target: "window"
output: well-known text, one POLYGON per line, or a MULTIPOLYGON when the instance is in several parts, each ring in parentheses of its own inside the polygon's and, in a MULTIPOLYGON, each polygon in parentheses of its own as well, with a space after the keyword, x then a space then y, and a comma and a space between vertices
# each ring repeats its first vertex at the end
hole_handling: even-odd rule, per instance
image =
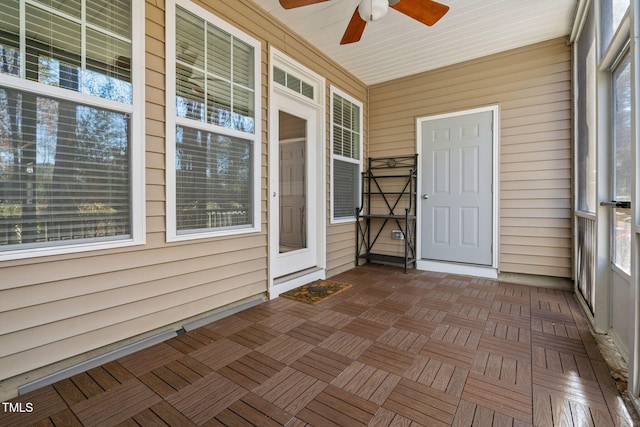
POLYGON ((332 157, 332 222, 352 221, 355 217, 355 209, 360 205, 360 179, 362 167, 361 157, 362 153, 362 104, 348 95, 332 87, 331 89, 332 157))
POLYGON ((312 100, 315 100, 314 95, 315 91, 313 85, 279 68, 274 66, 273 69, 273 80, 277 83, 294 91, 312 100))
POLYGON ((597 208, 596 197, 597 192, 596 171, 597 148, 596 141, 597 130, 596 101, 596 73, 597 69, 595 32, 593 26, 593 8, 590 8, 583 31, 576 43, 577 54, 576 59, 578 65, 575 69, 576 76, 575 81, 577 86, 576 107, 577 112, 575 122, 577 142, 576 146, 577 162, 577 209, 582 212, 595 213, 597 208))
POLYGON ((618 31, 621 24, 630 4, 630 0, 602 0, 600 1, 601 41, 601 51, 603 55, 614 41, 615 32, 618 31))
POLYGON ((175 15, 175 40, 168 40, 167 64, 175 64, 175 69, 169 70, 167 78, 175 83, 175 91, 168 91, 168 136, 168 163, 167 170, 169 178, 167 199, 171 210, 167 216, 169 241, 253 231, 259 230, 260 140, 260 43, 235 29, 213 15, 187 1, 177 1, 174 9, 166 11, 175 15))
MULTIPOLYGON (((64 2, 37 0, 4 0, 0 16, 0 258, 10 258, 51 254, 142 242, 144 238, 142 160, 144 134, 142 110, 144 90, 141 72, 134 71, 130 58, 142 58, 142 46, 132 31, 132 23, 142 15, 142 7, 134 7, 131 1, 72 0, 64 2)), ((145 65, 135 62, 135 69, 143 70, 145 65)))
MULTIPOLYGON (((631 67, 630 56, 628 53, 615 68, 612 75, 613 98, 612 102, 613 146, 613 198, 618 202, 631 202, 632 157, 631 146, 631 67)), ((614 226, 613 263, 626 273, 630 275, 631 249, 631 208, 613 208, 614 226)))

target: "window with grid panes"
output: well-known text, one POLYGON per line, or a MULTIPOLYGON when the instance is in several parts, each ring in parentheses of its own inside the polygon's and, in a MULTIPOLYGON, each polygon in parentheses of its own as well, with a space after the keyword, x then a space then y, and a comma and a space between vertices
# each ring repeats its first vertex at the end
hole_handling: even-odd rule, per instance
POLYGON ((256 73, 256 66, 259 62, 260 45, 237 30, 230 28, 214 16, 187 2, 178 1, 176 5, 175 64, 175 236, 189 236, 258 228, 256 212, 259 208, 257 182, 259 151, 257 108, 259 104, 259 80, 256 73))
POLYGON ((362 152, 362 103, 332 87, 332 112, 331 116, 332 138, 332 221, 337 222, 355 219, 355 209, 360 205, 360 184, 362 152))
POLYGON ((134 199, 141 205, 142 182, 132 183, 134 157, 141 154, 142 136, 135 142, 132 136, 141 134, 142 124, 134 124, 144 102, 134 86, 132 58, 139 47, 134 45, 132 27, 135 12, 140 13, 129 0, 66 0, 4 0, 0 12, 0 253, 37 249, 40 254, 47 254, 46 249, 87 245, 142 239, 141 230, 134 230, 134 216, 140 221, 142 210, 133 206, 134 199))

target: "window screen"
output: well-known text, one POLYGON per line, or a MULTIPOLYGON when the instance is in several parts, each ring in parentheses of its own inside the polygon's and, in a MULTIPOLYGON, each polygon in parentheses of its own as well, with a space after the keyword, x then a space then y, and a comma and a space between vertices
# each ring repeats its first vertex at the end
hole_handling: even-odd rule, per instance
POLYGON ((333 172, 333 219, 347 219, 355 217, 355 210, 360 204, 361 138, 361 107, 334 92, 333 96, 332 119, 332 137, 333 141, 332 150, 333 172))

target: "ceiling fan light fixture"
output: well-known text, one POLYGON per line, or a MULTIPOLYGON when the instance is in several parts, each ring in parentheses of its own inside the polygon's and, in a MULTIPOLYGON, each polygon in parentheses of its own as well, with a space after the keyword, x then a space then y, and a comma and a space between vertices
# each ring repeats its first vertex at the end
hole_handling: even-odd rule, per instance
POLYGON ((364 21, 371 22, 375 21, 385 16, 388 11, 389 5, 389 0, 361 0, 361 1, 358 7, 358 11, 361 17, 364 21))

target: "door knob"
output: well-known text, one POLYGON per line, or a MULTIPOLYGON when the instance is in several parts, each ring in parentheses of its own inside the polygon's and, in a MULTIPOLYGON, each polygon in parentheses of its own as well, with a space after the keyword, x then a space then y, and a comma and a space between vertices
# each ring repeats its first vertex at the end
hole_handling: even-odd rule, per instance
POLYGON ((428 200, 429 196, 428 194, 424 194, 423 193, 422 198, 426 200, 427 198, 428 200))

